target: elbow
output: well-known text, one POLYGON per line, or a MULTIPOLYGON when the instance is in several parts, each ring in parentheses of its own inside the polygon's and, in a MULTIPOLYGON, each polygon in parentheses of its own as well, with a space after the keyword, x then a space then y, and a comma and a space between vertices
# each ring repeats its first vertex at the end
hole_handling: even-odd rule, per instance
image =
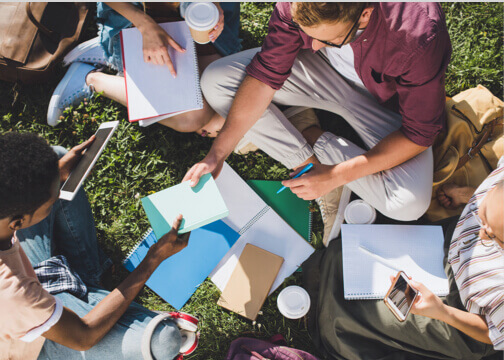
POLYGON ((70 347, 74 350, 81 351, 85 351, 89 350, 93 347, 100 341, 102 337, 100 337, 98 333, 93 329, 88 326, 83 326, 78 333, 74 338, 74 344, 70 347))

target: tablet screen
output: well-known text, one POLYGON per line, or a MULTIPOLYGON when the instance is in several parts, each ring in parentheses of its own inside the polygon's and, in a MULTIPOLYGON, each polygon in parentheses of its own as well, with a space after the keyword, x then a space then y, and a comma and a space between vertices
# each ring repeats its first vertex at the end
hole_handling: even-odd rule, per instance
POLYGON ((107 138, 112 131, 114 131, 113 127, 99 129, 96 133, 94 141, 84 154, 80 161, 72 171, 69 177, 61 189, 62 191, 73 192, 77 189, 82 179, 93 162, 94 159, 97 155, 102 147, 105 143, 107 138))

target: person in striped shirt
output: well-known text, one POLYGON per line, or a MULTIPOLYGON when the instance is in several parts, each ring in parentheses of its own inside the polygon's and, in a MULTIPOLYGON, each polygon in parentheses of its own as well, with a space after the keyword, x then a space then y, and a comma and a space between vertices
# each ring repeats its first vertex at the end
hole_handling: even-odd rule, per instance
POLYGON ((425 316, 443 321, 475 339, 488 344, 493 344, 495 350, 504 350, 504 185, 504 157, 502 157, 497 167, 474 192, 472 196, 468 196, 469 187, 446 186, 438 195, 440 202, 448 206, 467 202, 454 231, 448 253, 448 261, 453 271, 456 284, 463 304, 467 310, 466 312, 447 305, 422 284, 413 281, 413 286, 419 290, 421 295, 411 309, 411 313, 425 316))

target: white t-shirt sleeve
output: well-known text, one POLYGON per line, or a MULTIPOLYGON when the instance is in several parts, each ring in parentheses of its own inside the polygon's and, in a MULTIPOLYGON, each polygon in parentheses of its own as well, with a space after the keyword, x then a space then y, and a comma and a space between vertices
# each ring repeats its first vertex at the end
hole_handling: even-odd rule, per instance
POLYGON ((56 301, 54 311, 50 318, 44 323, 37 327, 32 329, 23 336, 20 340, 26 342, 32 342, 46 332, 60 320, 62 313, 63 309, 63 305, 60 299, 54 298, 56 301))

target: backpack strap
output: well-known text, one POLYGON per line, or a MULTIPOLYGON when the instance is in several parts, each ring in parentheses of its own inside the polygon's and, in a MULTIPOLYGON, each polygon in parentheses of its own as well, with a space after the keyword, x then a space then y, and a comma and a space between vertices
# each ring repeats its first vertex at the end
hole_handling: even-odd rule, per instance
POLYGON ((244 345, 241 345, 240 348, 248 353, 253 356, 260 360, 271 360, 269 359, 264 357, 255 351, 254 351, 250 349, 244 345))
MULTIPOLYGON (((473 142, 472 146, 466 154, 460 157, 456 170, 460 169, 462 167, 471 159, 479 153, 482 147, 486 144, 488 140, 491 136, 494 128, 498 121, 502 121, 502 117, 498 117, 487 124, 485 126, 480 137, 473 142)), ((493 170, 489 165, 489 171, 493 170)))
POLYGON ((273 344, 286 346, 287 344, 287 342, 283 335, 279 334, 277 334, 273 336, 269 339, 269 342, 273 343, 273 344))

